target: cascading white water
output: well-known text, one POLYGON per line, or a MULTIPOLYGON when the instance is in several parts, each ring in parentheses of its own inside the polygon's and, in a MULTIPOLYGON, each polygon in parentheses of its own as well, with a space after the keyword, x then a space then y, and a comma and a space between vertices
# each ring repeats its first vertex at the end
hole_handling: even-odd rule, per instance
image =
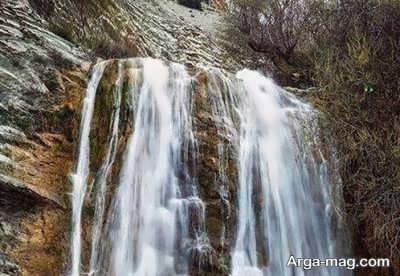
POLYGON ((232 257, 232 276, 247 275, 251 276, 266 275, 342 275, 334 269, 322 268, 307 272, 301 268, 287 267, 287 263, 291 254, 297 258, 324 258, 334 257, 334 243, 331 238, 329 221, 330 213, 330 201, 328 187, 323 168, 319 168, 307 146, 306 136, 302 124, 312 125, 315 112, 311 107, 299 101, 274 84, 271 80, 254 71, 244 70, 237 74, 237 78, 241 80, 244 89, 239 107, 240 124, 239 169, 239 202, 238 231, 235 248, 232 257), (267 260, 264 264, 260 257, 260 252, 267 260))
POLYGON ((124 165, 121 171, 120 182, 116 197, 115 208, 117 215, 116 228, 113 233, 115 240, 112 246, 112 270, 114 275, 174 275, 178 273, 175 267, 175 259, 185 252, 175 252, 175 243, 177 238, 184 239, 185 234, 188 223, 185 209, 193 202, 199 201, 195 196, 194 186, 190 183, 182 183, 177 177, 176 172, 182 164, 181 155, 182 147, 186 147, 186 153, 194 142, 191 129, 190 98, 188 87, 190 79, 183 67, 179 65, 173 65, 170 70, 160 61, 150 59, 143 62, 143 82, 137 106, 137 116, 133 134, 128 143, 124 165), (181 229, 176 228, 181 225, 181 229))
MULTIPOLYGON (((236 276, 281 275, 342 275, 337 270, 318 269, 311 271, 286 267, 289 256, 326 258, 336 256, 336 246, 331 234, 331 203, 327 167, 313 156, 320 150, 313 141, 315 112, 310 106, 299 101, 259 73, 248 70, 240 71, 235 78, 216 69, 205 69, 206 84, 203 97, 195 88, 201 81, 189 75, 184 66, 176 64, 167 65, 159 60, 144 59, 117 60, 116 80, 111 89, 113 104, 112 113, 100 116, 110 116, 108 135, 104 147, 104 153, 97 172, 92 172, 94 207, 90 239, 91 248, 89 258, 82 266, 87 267, 90 275, 162 276, 177 275, 196 275, 195 266, 209 265, 216 248, 211 248, 205 224, 206 209, 197 187, 217 186, 216 195, 210 195, 214 203, 218 197, 227 206, 236 201, 236 229, 225 222, 218 246, 232 245, 232 252, 221 253, 221 266, 229 269, 211 273, 236 276), (198 135, 204 137, 206 132, 195 128, 204 119, 215 128, 216 160, 216 175, 199 183, 195 172, 207 158, 213 162, 212 152, 201 152, 197 140, 198 135), (131 131, 123 149, 121 125, 128 124, 131 131), (232 167, 237 167, 237 179, 232 179, 232 167), (237 194, 232 194, 232 185, 236 185, 237 194), (118 159, 122 168, 114 170, 118 159), (130 115, 123 114, 127 104, 130 115), (123 158, 117 157, 117 152, 124 152, 123 158), (117 172, 116 178, 112 177, 112 172, 117 172), (116 186, 108 190, 108 184, 116 186)), ((107 64, 101 63, 95 66, 83 106, 78 161, 73 177, 73 227, 71 243, 71 276, 81 275, 81 217, 90 171, 90 132, 96 92, 107 64)))
POLYGON ((120 117, 121 101, 123 84, 122 71, 123 64, 120 60, 118 64, 118 77, 116 81, 116 85, 114 91, 114 97, 115 107, 111 116, 110 135, 105 158, 95 180, 95 185, 98 189, 95 201, 95 211, 92 232, 92 238, 90 259, 89 272, 89 276, 95 273, 97 266, 101 235, 103 228, 103 224, 105 208, 106 185, 113 165, 115 161, 117 148, 120 117))
POLYGON ((80 276, 81 240, 81 216, 83 204, 87 186, 87 182, 89 174, 89 165, 90 145, 89 136, 97 88, 103 74, 106 64, 105 62, 98 64, 94 67, 92 76, 87 88, 86 95, 83 101, 82 116, 80 128, 80 141, 78 151, 78 157, 75 170, 70 176, 73 187, 72 196, 72 216, 71 261, 71 268, 69 272, 71 276, 80 276))
MULTIPOLYGON (((195 164, 197 150, 192 128, 191 103, 191 87, 192 79, 182 65, 173 64, 168 67, 162 61, 151 59, 136 59, 125 61, 119 61, 117 78, 114 90, 114 106, 111 118, 108 142, 102 164, 94 179, 95 193, 95 210, 92 229, 89 275, 103 275, 109 273, 113 275, 187 275, 189 257, 207 248, 208 240, 204 227, 204 205, 198 196, 194 176, 190 176, 188 165, 195 164), (133 132, 128 142, 120 173, 116 191, 105 220, 104 215, 106 208, 106 185, 115 160, 120 118, 123 83, 126 78, 137 82, 129 85, 132 112, 133 132)), ((78 159, 78 173, 73 174, 74 186, 73 197, 80 200, 73 203, 73 227, 71 275, 75 276, 80 274, 81 247, 80 212, 81 214, 89 172, 89 138, 91 118, 93 113, 95 93, 105 66, 101 65, 95 67, 83 108, 80 148, 78 159)))

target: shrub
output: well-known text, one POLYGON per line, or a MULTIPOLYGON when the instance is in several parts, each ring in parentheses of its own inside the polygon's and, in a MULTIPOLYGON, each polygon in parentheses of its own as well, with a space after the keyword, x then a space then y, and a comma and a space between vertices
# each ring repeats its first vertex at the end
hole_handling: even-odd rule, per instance
POLYGON ((262 52, 272 56, 278 56, 290 63, 290 59, 292 59, 296 48, 304 38, 305 30, 305 25, 307 22, 307 10, 302 1, 296 0, 272 0, 268 1, 260 0, 234 0, 230 12, 229 20, 232 25, 244 35, 248 45, 256 52, 262 52))
POLYGON ((75 42, 74 35, 74 29, 71 25, 67 24, 62 25, 58 25, 54 23, 50 23, 49 25, 49 29, 50 31, 66 40, 71 42, 75 42))
POLYGON ((104 37, 99 37, 91 40, 90 44, 91 54, 93 58, 100 57, 105 59, 120 58, 130 58, 138 55, 138 50, 134 39, 118 39, 120 38, 111 39, 104 37))
POLYGON ((399 89, 400 69, 400 3, 393 1, 342 1, 336 6, 318 7, 318 13, 321 17, 318 27, 321 31, 313 33, 315 43, 312 53, 314 64, 312 70, 314 83, 323 88, 321 93, 312 100, 328 114, 331 121, 332 133, 336 139, 342 163, 341 171, 344 182, 345 199, 347 203, 347 209, 355 238, 355 250, 362 255, 392 257, 393 267, 399 267, 400 253, 400 175, 399 171, 400 157, 398 147, 400 140, 400 96, 399 89))
POLYGON ((29 2, 34 9, 36 10, 39 15, 46 19, 50 18, 54 13, 54 4, 52 1, 48 0, 29 0, 29 2))

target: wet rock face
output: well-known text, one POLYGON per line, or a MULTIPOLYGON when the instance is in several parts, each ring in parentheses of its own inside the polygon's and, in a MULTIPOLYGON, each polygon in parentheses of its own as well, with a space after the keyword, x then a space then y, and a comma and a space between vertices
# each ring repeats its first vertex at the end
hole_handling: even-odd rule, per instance
POLYGON ((195 136, 198 142, 199 152, 199 159, 196 174, 198 178, 200 197, 204 200, 206 208, 205 222, 207 231, 213 251, 214 256, 203 269, 199 271, 205 275, 228 275, 230 266, 230 253, 235 241, 235 230, 237 183, 237 169, 235 165, 237 153, 233 144, 236 141, 231 140, 223 122, 227 118, 223 118, 224 108, 232 103, 224 102, 222 94, 228 94, 227 87, 224 87, 224 81, 212 72, 200 71, 196 76, 194 87, 194 108, 193 115, 196 128, 195 136))

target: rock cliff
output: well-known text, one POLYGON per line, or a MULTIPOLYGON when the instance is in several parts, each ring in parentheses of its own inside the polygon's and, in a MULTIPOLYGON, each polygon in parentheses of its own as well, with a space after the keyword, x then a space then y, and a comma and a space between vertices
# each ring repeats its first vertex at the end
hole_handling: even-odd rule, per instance
MULTIPOLYGON (((218 18, 218 13, 212 11, 206 16, 198 11, 187 10, 170 1, 83 1, 4 0, 0 2, 0 203, 0 273, 7 275, 61 275, 65 269, 66 251, 69 229, 69 192, 71 188, 67 175, 72 170, 81 100, 83 96, 91 63, 99 57, 149 56, 182 63, 188 66, 217 66, 228 69, 235 68, 238 64, 228 56, 213 37, 214 23, 218 18)), ((217 173, 213 156, 217 154, 216 143, 210 143, 216 134, 209 122, 210 114, 199 114, 202 136, 200 146, 210 155, 201 172, 202 177, 215 179, 217 173)), ((208 221, 213 245, 226 252, 226 245, 220 245, 217 237, 222 231, 218 218, 229 214, 220 198, 209 198, 208 221)), ((201 191, 207 198, 208 188, 201 191)))

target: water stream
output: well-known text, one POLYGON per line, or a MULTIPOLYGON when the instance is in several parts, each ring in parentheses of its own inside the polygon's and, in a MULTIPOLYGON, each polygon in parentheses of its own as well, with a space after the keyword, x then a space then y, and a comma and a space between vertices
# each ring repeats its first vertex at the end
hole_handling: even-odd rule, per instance
POLYGON ((321 268, 308 272, 301 269, 287 268, 287 262, 292 254, 296 257, 325 259, 335 257, 335 244, 331 234, 329 221, 330 213, 329 183, 327 179, 325 163, 317 164, 309 140, 317 137, 308 136, 316 133, 306 133, 302 124, 314 125, 316 113, 310 106, 301 102, 260 74, 249 70, 243 70, 237 74, 237 78, 243 81, 244 93, 239 107, 240 119, 239 174, 239 208, 238 233, 232 257, 233 276, 246 275, 339 275, 337 271, 321 268), (267 260, 263 262, 260 252, 266 254, 267 260))
POLYGON ((92 119, 98 86, 103 85, 102 74, 111 66, 104 62, 94 67, 83 106, 76 170, 72 175, 73 190, 70 276, 84 275, 85 271, 90 275, 156 276, 179 275, 197 275, 201 269, 212 275, 252 276, 273 275, 345 275, 338 270, 322 268, 310 271, 285 266, 290 256, 327 258, 336 256, 340 250, 332 230, 338 225, 333 224, 332 193, 328 162, 322 156, 318 142, 316 112, 311 106, 300 101, 257 72, 244 70, 233 76, 214 68, 201 68, 201 74, 192 74, 182 65, 165 63, 159 60, 147 58, 114 61, 117 67, 112 92, 113 106, 111 114, 100 114, 111 118, 104 153, 98 171, 90 172, 90 136, 92 119), (222 202, 222 230, 217 238, 209 235, 207 205, 222 202), (94 207, 89 234, 83 234, 82 211, 90 205, 94 207), (215 164, 215 177, 204 181, 197 173, 205 164, 215 164), (199 140, 215 145, 216 153, 206 151, 199 144, 199 140), (124 144, 121 129, 122 124, 128 124, 131 131, 124 144), (204 190, 215 188, 216 193, 210 196, 204 190), (123 119, 125 107, 129 110, 129 119, 123 119), (81 244, 84 239, 89 241, 87 250, 81 244), (207 140, 206 133, 213 133, 217 135, 207 140), (205 121, 209 124, 206 128, 200 126, 205 121), (212 267, 220 267, 217 273, 212 267), (220 241, 216 247, 215 239, 220 241))
POLYGON ((88 85, 85 98, 84 97, 81 116, 80 137, 78 152, 78 156, 74 172, 70 176, 73 187, 72 196, 72 217, 71 250, 71 267, 70 276, 78 276, 80 271, 81 237, 81 219, 83 203, 86 191, 89 172, 89 168, 90 144, 89 137, 97 88, 103 74, 106 64, 104 63, 100 63, 94 67, 91 79, 88 85))

